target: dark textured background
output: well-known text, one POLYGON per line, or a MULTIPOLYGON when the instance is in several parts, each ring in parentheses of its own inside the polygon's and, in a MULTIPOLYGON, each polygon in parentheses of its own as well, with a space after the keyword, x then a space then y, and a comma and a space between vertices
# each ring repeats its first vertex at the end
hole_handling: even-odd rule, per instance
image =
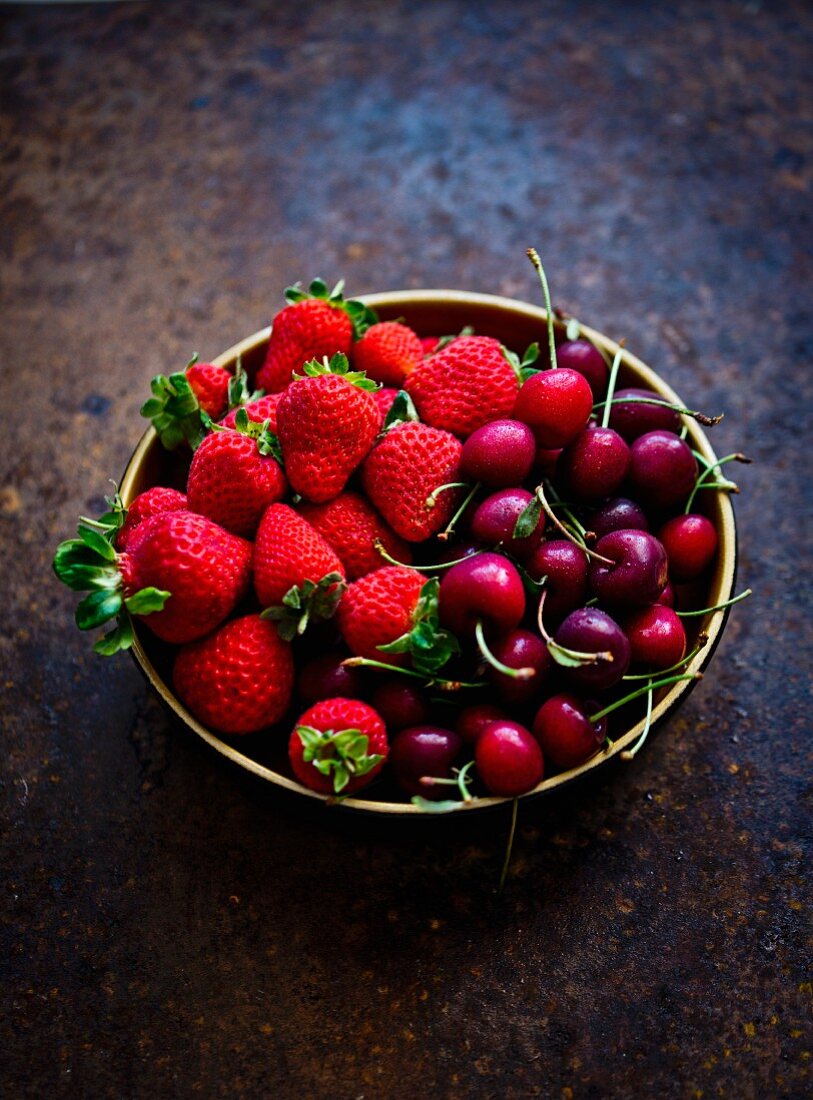
POLYGON ((363 1097, 800 1097, 807 1092, 811 1047, 805 880, 809 855, 809 528, 810 357, 811 13, 804 3, 382 3, 146 3, 2 8, 0 155, 1 369, 0 504, 3 928, 0 1058, 16 1095, 363 1097), (494 897, 506 822, 388 831, 305 811, 236 775, 165 718, 127 657, 103 662, 71 626, 72 597, 50 578, 52 548, 120 473, 141 431, 137 410, 153 372, 180 367, 195 349, 206 359, 267 323, 291 280, 345 274, 351 293, 406 286, 450 286, 538 299, 524 250, 532 242, 544 254, 558 304, 631 347, 693 403, 728 414, 713 436, 718 453, 744 448, 757 462, 740 473, 741 579, 757 596, 734 613, 706 680, 633 764, 603 781, 525 809, 506 893, 494 897))

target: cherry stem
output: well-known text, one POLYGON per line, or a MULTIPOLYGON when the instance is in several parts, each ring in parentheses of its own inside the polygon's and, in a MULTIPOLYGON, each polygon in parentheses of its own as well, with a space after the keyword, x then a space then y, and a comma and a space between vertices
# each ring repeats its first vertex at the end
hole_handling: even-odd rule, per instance
MULTIPOLYGON (((692 651, 680 661, 673 665, 659 671, 663 675, 669 674, 683 667, 691 661, 705 646, 708 642, 708 635, 702 632, 698 637, 698 643, 692 651)), ((651 680, 653 674, 651 672, 640 674, 629 674, 622 677, 623 681, 651 680)))
POLYGON ((514 679, 528 680, 536 673, 532 667, 511 668, 499 660, 490 650, 485 640, 482 620, 478 619, 475 628, 475 635, 481 654, 488 663, 500 673, 514 679))
POLYGON ((474 766, 475 761, 471 760, 461 769, 453 768, 454 778, 440 778, 432 776, 424 776, 420 777, 419 782, 425 786, 445 785, 450 786, 456 786, 460 792, 462 801, 465 803, 473 801, 473 797, 469 791, 467 784, 471 782, 471 778, 468 774, 470 768, 474 766))
POLYGON ((431 573, 449 568, 464 561, 484 553, 484 550, 478 550, 466 557, 456 559, 446 562, 429 565, 418 565, 401 562, 391 556, 380 539, 375 539, 373 545, 376 550, 384 560, 395 566, 411 569, 420 572, 424 572, 431 573))
POLYGON ((537 624, 539 631, 549 650, 554 657, 553 650, 577 660, 582 665, 598 663, 600 661, 613 662, 614 658, 610 651, 590 652, 577 651, 563 646, 556 642, 550 634, 546 631, 543 620, 544 603, 547 593, 543 588, 541 592, 537 615, 537 624))
POLYGON ((650 685, 647 695, 647 709, 645 723, 640 737, 632 749, 624 750, 620 753, 620 758, 626 762, 631 761, 645 742, 651 727, 651 723, 653 707, 654 691, 650 685))
POLYGON ((512 812, 511 821, 507 845, 498 888, 498 894, 501 894, 504 888, 513 848, 515 836, 518 812, 518 798, 514 798, 512 806, 512 812))
POLYGON ((752 594, 752 590, 748 588, 737 596, 712 607, 697 610, 683 611, 675 612, 680 618, 699 616, 722 610, 735 604, 745 599, 752 594))
POLYGON ((466 496, 461 504, 452 517, 444 530, 437 535, 438 540, 443 542, 447 541, 454 531, 454 527, 481 486, 478 481, 466 496))
POLYGON ((350 657, 341 662, 343 667, 373 667, 419 679, 429 686, 435 686, 444 691, 455 691, 465 688, 477 688, 485 686, 485 682, 468 682, 448 680, 428 677, 413 670, 363 657, 350 657))
POLYGON ((709 462, 704 455, 695 450, 693 453, 698 461, 703 465, 704 469, 698 478, 685 506, 684 514, 689 514, 697 492, 703 489, 723 489, 732 492, 739 493, 739 489, 735 482, 726 479, 712 482, 706 480, 712 473, 716 476, 720 466, 733 461, 749 464, 751 460, 741 453, 732 453, 713 463, 709 462))
POLYGON ((536 487, 535 494, 547 516, 567 540, 578 546, 589 557, 602 562, 609 566, 614 567, 618 564, 613 560, 601 555, 590 549, 580 540, 559 520, 545 495, 544 486, 541 484, 536 487))
POLYGON ((601 428, 607 428, 608 427, 618 374, 622 357, 625 340, 619 341, 617 350, 614 357, 609 377, 607 393, 604 404, 604 411, 602 419, 601 428))
MULTIPOLYGON (((593 405, 594 410, 614 404, 631 404, 638 403, 652 405, 667 408, 679 413, 693 418, 703 425, 709 427, 717 425, 724 417, 724 413, 716 416, 709 416, 698 411, 689 409, 680 405, 655 396, 651 398, 642 396, 630 396, 608 398, 593 405)), ((604 422, 602 426, 608 426, 604 422)))
POLYGON ((588 720, 594 723, 638 697, 651 691, 683 681, 692 680, 698 680, 703 678, 703 673, 696 673, 668 677, 655 681, 651 681, 646 685, 637 689, 621 699, 607 706, 595 714, 590 716, 588 720))
POLYGON ((468 488, 468 483, 462 482, 455 482, 442 485, 434 489, 427 498, 425 504, 426 510, 431 510, 436 505, 438 495, 444 491, 457 488, 468 488))
POLYGON ((556 369, 558 365, 557 361, 554 335, 553 312, 548 284, 542 263, 536 250, 532 247, 527 249, 527 254, 539 277, 542 287, 546 310, 546 318, 551 368, 556 369))

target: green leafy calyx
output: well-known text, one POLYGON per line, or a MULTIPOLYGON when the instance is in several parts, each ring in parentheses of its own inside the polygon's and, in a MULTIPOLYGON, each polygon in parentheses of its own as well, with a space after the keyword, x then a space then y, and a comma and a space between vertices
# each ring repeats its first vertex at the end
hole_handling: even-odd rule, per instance
MULTIPOLYGON (((151 422, 165 448, 172 451, 185 442, 194 450, 200 443, 206 433, 197 396, 194 392, 188 378, 184 372, 176 372, 168 376, 158 375, 153 378, 150 385, 152 396, 141 406, 140 413, 151 422)), ((198 360, 195 355, 187 365, 187 369, 198 360)))
POLYGON ((389 644, 378 647, 381 652, 388 654, 409 654, 414 671, 422 676, 433 677, 452 657, 460 652, 459 643, 453 635, 439 626, 438 603, 439 580, 433 577, 423 585, 413 616, 413 624, 411 630, 389 644))
POLYGON ((359 338, 373 324, 377 323, 378 317, 374 310, 357 300, 345 299, 343 295, 344 280, 340 280, 330 291, 324 280, 317 278, 310 283, 307 291, 303 291, 299 283, 287 288, 284 293, 286 301, 292 304, 309 299, 319 299, 345 311, 353 322, 355 337, 359 338))
POLYGON ((383 759, 382 754, 368 753, 369 737, 358 729, 320 731, 310 726, 297 726, 297 733, 303 745, 303 759, 314 766, 321 774, 332 778, 335 793, 340 794, 347 786, 351 778, 363 776, 372 771, 383 759))
POLYGON ((304 377, 319 377, 327 375, 333 375, 341 377, 346 381, 366 391, 373 392, 381 388, 380 384, 367 377, 364 371, 352 371, 347 356, 342 353, 335 353, 329 361, 325 356, 321 361, 311 360, 303 365, 304 375, 293 374, 295 379, 300 380, 304 377))
POLYGON ((333 616, 346 587, 345 579, 337 572, 332 572, 324 576, 318 583, 307 579, 300 585, 292 586, 284 595, 280 605, 269 607, 262 612, 262 617, 274 621, 281 640, 290 641, 295 637, 304 633, 311 621, 325 621, 333 616))
POLYGON ((270 428, 270 418, 261 422, 251 421, 245 408, 240 408, 235 415, 235 430, 255 440, 258 452, 264 456, 271 455, 282 467, 283 463, 283 456, 280 442, 276 434, 270 428))

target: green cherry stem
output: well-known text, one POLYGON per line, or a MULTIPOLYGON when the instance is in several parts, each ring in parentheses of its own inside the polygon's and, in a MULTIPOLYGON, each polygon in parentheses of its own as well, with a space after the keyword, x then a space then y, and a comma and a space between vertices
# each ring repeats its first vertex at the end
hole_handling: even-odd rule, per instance
POLYGON ((587 556, 610 566, 618 564, 613 560, 599 554, 589 548, 579 539, 560 521, 546 497, 543 483, 536 487, 535 494, 541 505, 546 515, 567 540, 578 546, 587 556))
POLYGON ((456 524, 481 486, 478 481, 466 496, 461 504, 452 517, 444 530, 437 535, 439 541, 444 542, 448 540, 453 533, 456 524))
POLYGON ((419 565, 403 563, 392 557, 388 552, 380 539, 375 539, 373 545, 376 550, 384 560, 395 566, 411 569, 420 572, 432 573, 449 568, 466 560, 471 557, 478 556, 486 551, 479 550, 465 557, 452 560, 448 562, 437 563, 430 565, 419 565))
POLYGON ((553 313, 549 288, 544 269, 536 249, 532 248, 527 248, 527 254, 539 277, 541 284, 545 303, 547 330, 551 368, 556 369, 558 365, 557 360, 554 334, 553 313))
POLYGON ((721 610, 734 605, 752 595, 752 590, 748 588, 738 595, 730 599, 712 607, 697 610, 683 611, 675 612, 680 618, 700 616, 721 610))
POLYGON ((651 691, 683 681, 692 680, 698 680, 703 678, 703 674, 698 672, 693 674, 686 674, 668 677, 655 681, 650 681, 644 686, 635 690, 624 697, 607 706, 589 717, 589 721, 594 723, 633 700, 651 691))
POLYGON ((652 398, 641 396, 628 396, 608 398, 593 405, 594 411, 613 404, 631 404, 638 403, 663 407, 693 418, 703 425, 709 427, 714 426, 722 421, 724 414, 720 414, 716 416, 710 416, 658 397, 653 393, 652 398))
POLYGON ((518 812, 518 798, 513 798, 511 822, 504 860, 498 887, 498 894, 501 894, 504 888, 513 848, 515 836, 518 812))
MULTIPOLYGON (((698 636, 698 644, 682 660, 671 666, 660 671, 661 675, 667 675, 687 665, 708 642, 708 635, 704 632, 698 636)), ((627 674, 621 679, 625 682, 644 680, 651 680, 653 674, 650 672, 639 674, 627 674)))
POLYGON ((454 482, 439 486, 432 491, 426 500, 425 506, 428 511, 434 508, 437 502, 437 497, 441 492, 457 488, 469 488, 468 483, 462 482, 454 482))
POLYGON ((615 659, 610 651, 601 651, 597 653, 578 651, 562 646, 555 641, 545 628, 543 619, 544 607, 547 591, 543 589, 540 596, 537 614, 537 624, 539 632, 545 642, 552 657, 558 663, 570 666, 593 664, 603 661, 611 662, 615 659))
POLYGON ((693 453, 698 461, 704 466, 703 472, 699 476, 685 506, 685 514, 689 514, 696 495, 702 489, 722 489, 739 494, 739 489, 735 482, 725 479, 712 482, 706 480, 711 476, 718 476, 719 467, 732 461, 748 464, 752 461, 740 453, 734 453, 727 455, 713 463, 709 462, 704 455, 694 449, 693 453))
POLYGON ((532 667, 512 668, 504 664, 490 650, 485 640, 482 620, 478 619, 475 628, 475 635, 481 654, 488 663, 500 673, 513 679, 527 680, 534 676, 535 671, 532 667))
POLYGON ((654 693, 650 685, 647 695, 647 709, 644 727, 638 740, 635 744, 632 749, 624 750, 620 753, 620 758, 626 762, 633 760, 635 756, 645 742, 651 727, 654 693))
POLYGON ((397 673, 421 680, 428 686, 434 686, 443 691, 455 691, 465 688, 477 688, 486 686, 485 681, 475 682, 469 682, 440 679, 426 676, 413 670, 363 657, 353 657, 343 660, 342 665, 346 667, 368 667, 377 668, 387 671, 397 673))
POLYGON ((602 429, 608 427, 617 380, 622 357, 625 340, 623 339, 619 341, 617 350, 614 357, 609 377, 607 393, 604 404, 604 410, 601 425, 602 429))

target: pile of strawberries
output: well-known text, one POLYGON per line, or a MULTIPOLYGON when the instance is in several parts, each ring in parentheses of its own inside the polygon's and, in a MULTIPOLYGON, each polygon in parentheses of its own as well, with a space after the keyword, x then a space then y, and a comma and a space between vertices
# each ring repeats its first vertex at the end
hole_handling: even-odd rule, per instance
MULTIPOLYGON (((370 310, 316 279, 307 292, 290 287, 287 305, 274 318, 265 361, 254 377, 193 361, 184 372, 156 378, 144 409, 165 446, 189 457, 185 492, 161 485, 146 490, 126 510, 117 494, 102 518, 81 520, 76 538, 60 544, 53 564, 60 579, 84 596, 75 617, 82 630, 115 623, 94 648, 107 655, 132 644, 134 620, 175 648, 171 684, 186 707, 204 726, 230 737, 254 733, 287 741, 291 771, 301 783, 334 799, 360 790, 386 769, 399 789, 427 808, 467 802, 477 790, 513 797, 536 786, 546 768, 570 767, 600 750, 631 652, 613 656, 611 639, 596 646, 586 634, 569 646, 558 632, 576 609, 603 614, 604 601, 581 579, 572 607, 553 559, 541 565, 540 547, 569 540, 577 554, 576 572, 587 577, 594 534, 589 521, 625 481, 588 500, 556 482, 556 463, 601 414, 609 369, 593 347, 605 376, 594 393, 585 374, 557 365, 550 328, 551 365, 540 372, 533 347, 522 362, 491 336, 421 337, 400 321, 380 322, 370 310), (588 729, 550 752, 535 719, 543 704, 564 693, 587 713, 588 729), (532 400, 528 380, 562 372, 548 405, 532 400), (613 664, 613 676, 586 678, 589 705, 578 676, 613 664), (502 519, 477 520, 487 503, 502 519), (555 427, 575 418, 576 432, 555 427)), ((650 693, 685 660, 685 635, 664 666, 644 661, 650 693)), ((655 606, 668 588, 665 553, 655 586, 635 608, 655 606)), ((716 538, 692 577, 701 576, 715 558, 716 538)))

